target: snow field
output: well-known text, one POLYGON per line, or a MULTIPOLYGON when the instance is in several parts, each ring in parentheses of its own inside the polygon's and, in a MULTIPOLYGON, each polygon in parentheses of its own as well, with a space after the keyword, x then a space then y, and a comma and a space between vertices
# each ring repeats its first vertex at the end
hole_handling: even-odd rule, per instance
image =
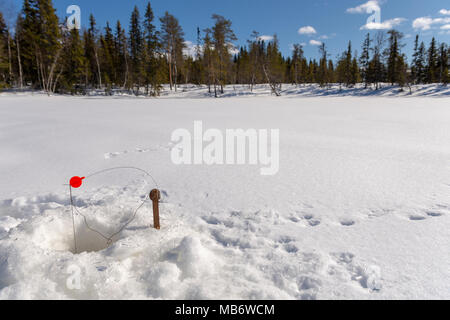
MULTIPOLYGON (((0 185, 0 299, 365 299, 449 299, 450 283, 448 243, 450 238, 450 173, 448 163, 450 155, 450 110, 447 98, 361 98, 341 97, 293 99, 289 98, 177 99, 82 98, 78 97, 12 96, 0 96, 0 174, 5 182, 0 185), (69 177, 121 166, 135 166, 150 171, 162 189, 161 231, 152 229, 151 203, 147 202, 130 225, 107 247, 104 239, 88 231, 77 216, 77 231, 81 254, 74 254, 70 200, 66 184, 69 177), (174 166, 170 160, 170 133, 177 128, 191 129, 195 120, 202 120, 208 128, 280 128, 280 173, 272 177, 262 177, 255 166, 174 166), (81 270, 80 289, 72 290, 66 285, 74 266, 81 270)), ((142 177, 121 173, 108 179, 102 178, 86 192, 81 189, 75 194, 76 206, 88 213, 92 225, 110 235, 124 222, 153 186, 142 177)))

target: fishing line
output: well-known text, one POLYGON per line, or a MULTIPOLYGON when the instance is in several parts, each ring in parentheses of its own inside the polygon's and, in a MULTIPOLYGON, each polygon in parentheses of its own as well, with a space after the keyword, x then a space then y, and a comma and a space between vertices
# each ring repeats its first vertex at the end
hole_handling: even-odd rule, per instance
MULTIPOLYGON (((139 206, 135 209, 133 214, 131 218, 114 233, 109 237, 98 230, 94 228, 89 225, 87 217, 80 211, 74 203, 74 200, 72 192, 72 186, 73 185, 69 184, 69 189, 71 209, 74 243, 75 254, 78 253, 75 220, 75 212, 81 216, 87 229, 97 234, 103 238, 106 242, 107 248, 112 244, 113 238, 119 234, 134 221, 136 217, 138 212, 150 199, 150 190, 144 199, 139 206)), ((156 181, 151 174, 144 170, 139 168, 133 167, 116 167, 112 168, 106 169, 98 171, 86 176, 86 177, 82 179, 88 179, 97 175, 108 172, 118 170, 127 169, 136 170, 141 172, 150 177, 155 186, 159 189, 159 187, 156 181)))

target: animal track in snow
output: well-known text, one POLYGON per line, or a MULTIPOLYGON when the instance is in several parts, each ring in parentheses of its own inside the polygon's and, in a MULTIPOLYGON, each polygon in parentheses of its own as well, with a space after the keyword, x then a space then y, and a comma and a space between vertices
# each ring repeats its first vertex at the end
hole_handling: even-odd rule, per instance
POLYGON ((412 221, 421 221, 426 219, 426 217, 418 215, 412 215, 408 218, 412 221))
POLYGON ((340 221, 340 223, 342 226, 349 227, 355 225, 355 221, 350 219, 344 219, 340 221))
POLYGON ((432 217, 440 217, 445 215, 448 213, 450 213, 450 208, 448 205, 438 204, 431 208, 431 209, 426 211, 427 216, 432 217))
POLYGON ((424 215, 416 214, 410 216, 409 219, 413 221, 422 221, 427 219, 428 218, 436 218, 441 217, 445 215, 445 211, 447 208, 446 206, 438 205, 435 207, 439 209, 431 209, 424 212, 424 215))
POLYGON ((121 155, 121 153, 119 152, 114 152, 112 153, 106 153, 104 156, 105 159, 109 159, 114 158, 121 155))
POLYGON ((363 265, 357 262, 354 254, 347 252, 342 252, 340 253, 335 253, 331 254, 337 264, 345 268, 352 280, 358 282, 361 286, 363 288, 371 290, 373 292, 382 290, 381 275, 381 271, 379 267, 374 265, 363 265))
POLYGON ((296 212, 296 213, 291 215, 288 219, 292 222, 296 223, 305 222, 307 226, 308 225, 312 227, 315 227, 321 224, 321 220, 317 218, 312 214, 303 214, 296 212))
POLYGON ((311 227, 315 227, 320 225, 321 223, 321 221, 317 219, 310 219, 309 221, 308 219, 308 223, 311 227))
POLYGON ((429 211, 428 213, 427 211, 427 215, 431 217, 439 217, 443 215, 442 213, 437 212, 433 211, 429 211))
POLYGON ((170 143, 166 145, 160 144, 153 147, 146 148, 142 149, 143 148, 136 148, 135 150, 131 151, 126 150, 119 152, 109 152, 104 154, 105 161, 106 160, 107 160, 121 156, 128 154, 135 153, 135 154, 152 152, 160 150, 170 151, 172 149, 173 145, 174 144, 170 143))
POLYGON ((286 252, 291 253, 293 254, 298 252, 299 250, 297 246, 291 243, 289 243, 284 245, 284 248, 286 252))

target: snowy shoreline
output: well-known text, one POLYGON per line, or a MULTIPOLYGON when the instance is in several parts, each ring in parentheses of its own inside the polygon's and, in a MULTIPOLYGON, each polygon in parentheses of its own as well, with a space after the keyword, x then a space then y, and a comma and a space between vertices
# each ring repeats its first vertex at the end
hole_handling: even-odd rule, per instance
MULTIPOLYGON (((358 84, 351 88, 334 84, 328 87, 323 88, 316 84, 303 84, 299 85, 283 84, 280 98, 321 97, 430 97, 450 97, 450 86, 444 86, 440 84, 416 85, 411 85, 411 94, 408 87, 401 88, 398 86, 387 84, 380 84, 381 87, 377 90, 372 87, 365 88, 365 84, 358 84)), ((170 91, 169 85, 164 85, 160 97, 149 97, 142 94, 138 96, 120 89, 114 89, 110 94, 106 94, 104 90, 92 89, 85 95, 76 95, 76 97, 111 97, 134 98, 159 99, 176 98, 191 99, 214 98, 214 94, 208 92, 207 86, 203 85, 199 86, 191 84, 180 84, 177 91, 170 91)), ((219 98, 240 98, 247 97, 251 98, 260 97, 274 97, 268 84, 258 84, 251 90, 249 85, 227 85, 219 98)), ((26 96, 30 95, 37 96, 43 95, 48 96, 45 92, 26 89, 22 90, 14 89, 6 89, 0 92, 0 97, 19 96, 26 96)), ((71 95, 64 95, 54 94, 54 96, 64 96, 71 97, 71 95)))

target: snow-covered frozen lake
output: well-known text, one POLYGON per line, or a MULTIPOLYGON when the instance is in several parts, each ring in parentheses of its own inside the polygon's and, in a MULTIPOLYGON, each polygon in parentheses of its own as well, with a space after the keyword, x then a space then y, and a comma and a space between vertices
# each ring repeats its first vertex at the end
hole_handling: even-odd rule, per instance
MULTIPOLYGON (((28 298, 63 299, 403 299, 450 299, 450 99, 443 97, 280 97, 255 97, 220 99, 146 99, 93 97, 27 96, 3 95, 0 99, 0 282, 0 299, 28 298), (152 229, 151 203, 147 203, 134 220, 108 249, 77 217, 77 228, 81 249, 89 252, 74 255, 71 210, 67 182, 74 175, 85 176, 103 169, 125 166, 141 168, 150 172, 162 190, 161 231, 152 229), (258 166, 209 166, 205 165, 177 166, 171 162, 171 133, 178 128, 192 129, 195 120, 201 120, 206 128, 280 129, 280 170, 276 176, 261 176, 258 166), (75 267, 80 269, 80 286, 77 290, 66 285, 75 267)), ((90 193, 80 194, 76 201, 91 215, 92 223, 105 230, 112 230, 123 222, 132 203, 147 186, 139 176, 131 177, 122 172, 90 193)))

